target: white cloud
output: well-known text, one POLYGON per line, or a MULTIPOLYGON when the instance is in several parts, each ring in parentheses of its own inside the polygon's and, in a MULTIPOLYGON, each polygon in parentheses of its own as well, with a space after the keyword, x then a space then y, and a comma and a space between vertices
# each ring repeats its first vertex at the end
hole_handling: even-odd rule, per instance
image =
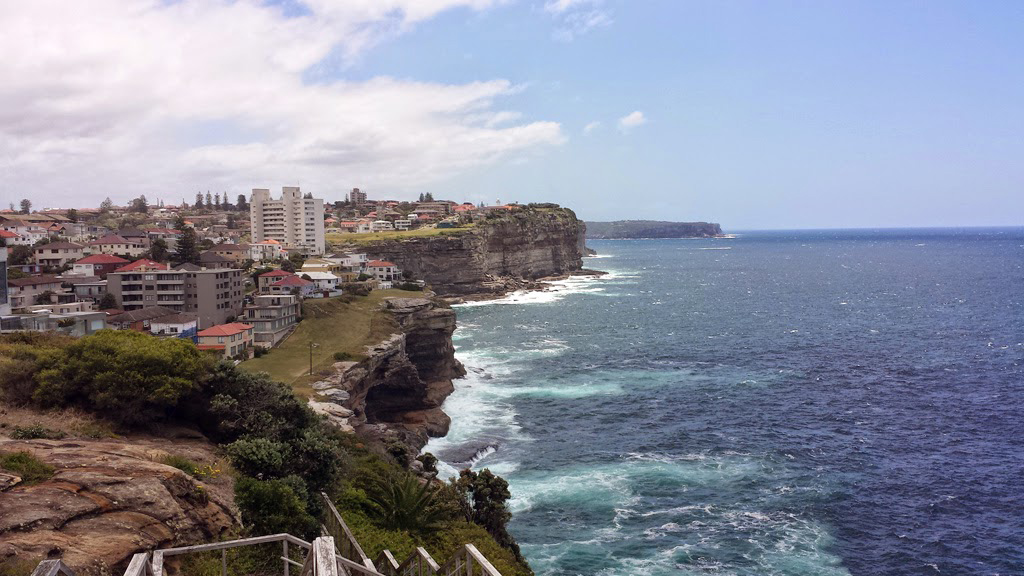
POLYGON ((454 6, 485 10, 501 0, 306 0, 307 14, 289 15, 258 0, 92 0, 88 2, 34 0, 0 3, 0 137, 0 196, 4 203, 23 196, 45 198, 50 205, 90 205, 108 195, 120 201, 140 193, 171 200, 193 197, 195 189, 229 189, 238 194, 251 187, 300 183, 304 188, 333 198, 350 186, 400 191, 443 179, 465 169, 563 142, 565 137, 558 123, 522 121, 517 112, 497 109, 498 104, 524 88, 502 79, 454 85, 379 77, 360 82, 309 80, 322 67, 332 68, 387 38, 454 6))
POLYGON ((619 119, 618 126, 621 131, 625 132, 646 123, 647 120, 642 111, 637 110, 619 119))
POLYGON ((592 121, 584 126, 583 131, 584 134, 588 135, 601 128, 603 124, 599 121, 592 121))
POLYGON ((609 12, 601 8, 602 0, 548 0, 544 6, 545 11, 552 15, 559 22, 553 34, 554 38, 559 41, 568 42, 594 29, 610 26, 613 22, 609 12))

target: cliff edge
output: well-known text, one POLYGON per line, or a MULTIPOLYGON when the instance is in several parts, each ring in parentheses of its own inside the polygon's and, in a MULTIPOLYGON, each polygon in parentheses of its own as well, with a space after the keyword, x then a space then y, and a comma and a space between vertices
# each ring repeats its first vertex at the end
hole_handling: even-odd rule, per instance
POLYGON ((387 298, 382 307, 397 323, 399 331, 376 345, 366 348, 366 359, 359 362, 339 362, 334 364, 334 374, 312 386, 324 400, 310 402, 311 408, 325 415, 336 425, 343 429, 355 430, 363 437, 385 441, 398 440, 417 453, 430 437, 438 437, 447 434, 451 419, 440 409, 444 399, 454 390, 452 379, 464 376, 465 370, 455 357, 451 336, 456 327, 454 310, 439 302, 426 298, 387 298))
POLYGON ((582 269, 586 226, 570 209, 551 204, 512 207, 508 210, 496 210, 472 226, 451 234, 369 242, 360 248, 374 257, 393 262, 416 278, 426 281, 437 294, 442 296, 493 295, 521 288, 535 287, 535 281, 545 277, 562 276, 582 269))

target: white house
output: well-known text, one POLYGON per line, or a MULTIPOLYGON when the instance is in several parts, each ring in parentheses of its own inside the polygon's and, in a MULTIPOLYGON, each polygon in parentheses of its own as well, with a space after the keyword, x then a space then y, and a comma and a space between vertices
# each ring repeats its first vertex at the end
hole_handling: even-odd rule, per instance
POLYGON ((314 284, 317 291, 323 290, 332 291, 336 290, 340 279, 332 273, 315 271, 302 272, 302 276, 308 276, 309 278, 314 284))
POLYGON ((412 220, 408 219, 398 219, 394 221, 394 228, 397 230, 407 230, 411 229, 412 224, 412 220))
POLYGON ((377 260, 373 260, 366 263, 365 273, 374 277, 381 282, 396 280, 401 280, 401 272, 395 264, 387 261, 377 260))
POLYGON ((379 232, 383 231, 394 230, 394 227, 391 222, 384 220, 377 220, 371 223, 371 232, 379 232))

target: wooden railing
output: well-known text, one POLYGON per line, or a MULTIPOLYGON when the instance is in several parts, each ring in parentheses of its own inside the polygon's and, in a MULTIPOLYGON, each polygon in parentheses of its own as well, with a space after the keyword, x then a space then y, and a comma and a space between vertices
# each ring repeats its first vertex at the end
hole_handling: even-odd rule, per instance
POLYGON ((325 493, 320 493, 327 507, 324 529, 325 532, 333 537, 337 543, 339 556, 377 572, 374 564, 364 552, 358 542, 330 499, 325 493))
MULTIPOLYGON (((472 544, 464 544, 447 562, 439 566, 424 548, 418 546, 403 562, 398 563, 390 551, 384 549, 377 559, 376 566, 365 554, 333 504, 323 495, 327 508, 327 524, 321 527, 327 533, 310 543, 285 533, 216 543, 162 549, 134 554, 123 576, 164 576, 164 559, 173 556, 221 550, 221 576, 228 576, 227 549, 281 542, 283 576, 291 576, 291 566, 299 567, 298 576, 502 576, 472 544), (300 563, 290 558, 290 545, 306 551, 304 562, 300 563)), ((75 576, 74 572, 60 560, 43 560, 30 576, 75 576)))

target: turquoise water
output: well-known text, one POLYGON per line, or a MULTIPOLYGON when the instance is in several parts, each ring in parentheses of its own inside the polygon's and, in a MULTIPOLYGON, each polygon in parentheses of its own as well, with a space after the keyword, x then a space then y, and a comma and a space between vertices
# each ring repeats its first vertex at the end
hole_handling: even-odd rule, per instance
POLYGON ((1024 574, 1024 425, 1024 229, 762 233, 717 240, 594 241, 601 257, 587 260, 586 266, 612 272, 604 278, 561 281, 552 292, 516 294, 499 301, 458 307, 457 354, 469 371, 444 406, 453 419, 451 434, 428 445, 449 474, 460 466, 486 467, 508 478, 513 496, 511 529, 538 574, 740 574, 744 575, 947 574, 1024 574))

